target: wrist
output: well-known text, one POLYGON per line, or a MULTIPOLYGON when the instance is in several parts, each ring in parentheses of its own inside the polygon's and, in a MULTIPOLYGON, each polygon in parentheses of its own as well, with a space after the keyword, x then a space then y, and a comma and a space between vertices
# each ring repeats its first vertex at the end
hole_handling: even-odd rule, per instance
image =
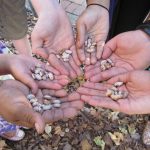
POLYGON ((87 0, 86 3, 87 1, 87 6, 93 5, 95 5, 93 4, 98 5, 108 10, 109 10, 110 0, 87 0))
POLYGON ((109 14, 108 10, 107 10, 104 8, 100 6, 96 5, 88 5, 90 6, 86 8, 86 11, 92 12, 93 16, 94 17, 98 18, 95 20, 99 21, 98 20, 100 21, 100 19, 103 23, 104 25, 107 21, 108 23, 108 27, 109 25, 109 14))
POLYGON ((140 38, 145 40, 147 44, 148 43, 150 46, 150 36, 149 36, 143 31, 139 29, 137 30, 133 31, 137 33, 137 34, 140 38))
POLYGON ((33 6, 35 10, 39 17, 41 13, 48 13, 55 10, 56 11, 60 6, 57 0, 44 0, 44 2, 40 0, 31 0, 33 6))

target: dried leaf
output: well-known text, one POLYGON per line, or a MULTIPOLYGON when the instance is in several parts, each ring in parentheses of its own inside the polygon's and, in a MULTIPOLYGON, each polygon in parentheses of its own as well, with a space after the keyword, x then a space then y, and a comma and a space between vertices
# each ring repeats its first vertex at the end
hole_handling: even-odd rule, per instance
POLYGON ((54 134, 60 135, 62 131, 60 126, 57 126, 55 129, 55 133, 54 134))
POLYGON ((42 134, 42 137, 45 139, 50 139, 48 138, 52 136, 52 135, 42 134))
POLYGON ((98 136, 94 138, 94 141, 97 146, 101 147, 101 150, 104 150, 105 148, 105 143, 101 136, 98 136))
POLYGON ((113 121, 118 120, 120 118, 118 116, 119 112, 115 111, 110 113, 109 112, 108 119, 111 119, 113 121))
POLYGON ((0 150, 2 150, 6 145, 6 144, 4 140, 0 140, 0 150))
POLYGON ((85 84, 86 78, 85 80, 84 76, 78 76, 78 77, 72 80, 71 81, 71 82, 67 84, 64 88, 65 91, 66 89, 66 92, 71 93, 74 91, 76 91, 84 82, 85 84))
POLYGON ((127 127, 119 127, 119 130, 124 134, 128 134, 128 132, 126 128, 127 127))
POLYGON ((87 139, 83 139, 81 142, 81 144, 82 150, 91 150, 92 146, 90 144, 87 139))
POLYGON ((45 132, 47 135, 51 135, 52 127, 51 126, 47 124, 45 127, 45 132))
POLYGON ((128 126, 128 130, 130 134, 131 135, 136 133, 135 125, 133 124, 129 125, 128 126))
POLYGON ((90 109, 90 113, 92 116, 96 116, 97 115, 97 111, 93 108, 90 109))
POLYGON ((116 145, 120 145, 120 142, 123 141, 124 138, 122 133, 118 132, 114 132, 113 134, 110 132, 107 133, 110 135, 110 136, 112 140, 116 145))
POLYGON ((72 150, 72 146, 68 143, 67 142, 63 148, 63 150, 72 150))

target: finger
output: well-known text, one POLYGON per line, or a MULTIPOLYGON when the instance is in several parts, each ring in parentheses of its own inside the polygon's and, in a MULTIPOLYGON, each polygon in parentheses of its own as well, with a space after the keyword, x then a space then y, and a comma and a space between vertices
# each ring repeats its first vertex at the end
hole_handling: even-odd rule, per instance
POLYGON ((86 58, 85 55, 84 48, 79 48, 81 49, 77 49, 78 56, 81 62, 84 63, 86 58))
POLYGON ((86 72, 85 73, 85 78, 88 79, 97 75, 97 74, 101 76, 101 72, 100 67, 97 67, 91 70, 86 72))
POLYGON ((76 48, 74 47, 76 46, 73 46, 69 49, 72 51, 72 55, 73 59, 78 66, 82 65, 81 64, 81 63, 78 57, 76 48))
POLYGON ((60 76, 55 76, 56 83, 57 83, 63 86, 68 84, 70 81, 70 79, 65 75, 58 75, 60 76))
POLYGON ((77 93, 78 91, 81 95, 85 94, 84 95, 99 96, 104 96, 105 94, 105 92, 103 91, 92 89, 84 87, 80 87, 79 89, 78 87, 77 93))
POLYGON ((63 88, 62 87, 60 84, 53 81, 49 81, 47 80, 45 81, 38 81, 37 83, 39 88, 45 89, 45 88, 58 90, 59 89, 63 88))
POLYGON ((97 59, 100 59, 102 55, 105 43, 105 41, 99 41, 97 44, 97 51, 96 55, 97 59))
POLYGON ((36 36, 31 35, 32 47, 32 52, 46 59, 48 58, 48 54, 46 50, 46 49, 43 48, 43 40, 36 36))
POLYGON ((74 101, 66 102, 65 102, 61 104, 61 109, 64 109, 67 108, 65 109, 70 108, 76 108, 76 110, 81 110, 83 107, 83 102, 79 100, 74 101))
POLYGON ((111 109, 115 110, 119 110, 119 104, 116 102, 107 97, 92 96, 90 96, 82 95, 81 97, 81 101, 82 100, 93 106, 97 106, 111 109))
POLYGON ((72 92, 74 93, 70 93, 67 97, 63 97, 60 99, 64 102, 67 102, 80 100, 80 94, 76 92, 72 92))
POLYGON ((99 60, 96 64, 87 66, 85 67, 85 71, 88 72, 88 71, 93 69, 99 66, 100 66, 99 60))
POLYGON ((104 71, 99 74, 97 74, 89 79, 91 80, 89 81, 96 82, 106 80, 107 80, 119 74, 126 72, 126 70, 122 68, 113 67, 108 70, 104 71))
POLYGON ((52 66, 53 67, 58 70, 61 74, 68 75, 69 75, 69 74, 68 70, 64 67, 63 63, 55 56, 57 55, 51 54, 50 53, 48 60, 48 61, 52 66))
POLYGON ((72 118, 77 115, 78 112, 77 111, 75 108, 66 108, 68 109, 64 108, 65 109, 57 109, 49 110, 45 112, 44 111, 43 118, 44 119, 46 123, 52 123, 52 122, 65 119, 72 118))
POLYGON ((86 32, 85 25, 81 20, 78 20, 77 23, 77 36, 76 40, 77 52, 79 58, 83 63, 85 60, 84 45, 85 40, 85 36, 86 32))
POLYGON ((58 71, 54 68, 48 65, 45 65, 45 68, 46 70, 51 72, 55 74, 56 75, 60 75, 59 71, 58 71))
POLYGON ((39 89, 36 95, 36 97, 38 100, 38 102, 42 104, 43 102, 43 96, 42 91, 43 90, 39 89))
POLYGON ((70 81, 69 77, 65 75, 59 75, 54 77, 56 78, 54 79, 59 80, 65 79, 69 81, 70 81))
POLYGON ((71 57, 69 62, 71 66, 79 77, 80 76, 82 75, 82 72, 79 66, 77 66, 72 57, 71 57))
POLYGON ((90 58, 90 54, 88 53, 84 54, 86 55, 85 63, 86 65, 90 65, 91 61, 90 58))
POLYGON ((86 82, 81 86, 83 86, 89 88, 98 90, 105 91, 109 88, 109 85, 108 84, 100 83, 86 82))
POLYGON ((80 94, 76 92, 74 92, 68 95, 68 100, 71 101, 76 100, 80 100, 80 94))
POLYGON ((71 66, 68 62, 65 62, 63 63, 65 67, 68 71, 71 78, 73 79, 77 77, 77 75, 73 68, 71 66))
POLYGON ((69 80, 65 79, 61 79, 57 81, 60 85, 64 86, 68 84, 69 82, 69 80))
POLYGON ((126 73, 125 73, 118 75, 114 77, 109 80, 108 79, 108 83, 112 84, 116 82, 120 81, 124 83, 125 83, 129 82, 130 78, 130 73, 128 72, 126 73))
POLYGON ((68 94, 67 93, 64 89, 56 90, 49 90, 45 89, 43 90, 42 91, 43 95, 47 95, 60 97, 64 97, 68 94))
POLYGON ((34 109, 26 107, 22 106, 24 107, 19 107, 18 112, 17 114, 16 112, 16 118, 19 120, 23 120, 21 121, 27 124, 24 126, 31 127, 35 127, 37 131, 39 134, 43 132, 44 130, 45 124, 43 119, 41 115, 33 110, 34 109))
POLYGON ((24 74, 23 75, 24 79, 23 80, 19 80, 19 77, 18 80, 22 82, 29 87, 30 87, 33 94, 37 94, 36 93, 38 90, 38 86, 31 76, 32 75, 24 74))
POLYGON ((113 38, 105 44, 104 49, 102 56, 103 59, 106 59, 110 57, 113 51, 115 51, 115 50, 117 47, 117 37, 116 39, 117 36, 113 38))
POLYGON ((91 53, 91 64, 94 64, 92 65, 96 64, 97 60, 95 52, 91 53))

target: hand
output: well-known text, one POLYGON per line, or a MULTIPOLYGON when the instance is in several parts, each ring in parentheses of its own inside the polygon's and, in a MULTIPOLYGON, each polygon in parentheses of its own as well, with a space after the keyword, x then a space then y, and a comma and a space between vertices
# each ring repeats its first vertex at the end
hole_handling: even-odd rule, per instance
POLYGON ((111 40, 105 45, 104 50, 102 57, 104 59, 111 58, 114 63, 114 67, 113 67, 108 70, 102 72, 100 69, 100 63, 98 62, 95 66, 91 66, 87 67, 86 72, 86 78, 91 78, 89 79, 93 82, 103 81, 101 80, 106 80, 118 74, 122 73, 136 69, 144 69, 148 67, 150 63, 150 52, 149 48, 150 46, 150 38, 143 32, 139 30, 136 31, 126 32, 118 35, 111 40))
POLYGON ((1 105, 0 111, 0 115, 5 119, 8 121, 21 126, 31 127, 35 127, 38 133, 42 133, 44 130, 45 125, 44 121, 42 117, 39 113, 34 112, 27 98, 26 98, 29 93, 29 89, 24 85, 21 82, 13 80, 4 80, 6 81, 1 81, 0 94, 0 107, 1 105))
POLYGON ((98 106, 108 108, 129 114, 146 114, 150 113, 150 100, 149 102, 150 96, 150 73, 147 71, 132 71, 134 72, 130 72, 123 74, 119 75, 111 79, 106 83, 91 83, 93 82, 85 83, 83 88, 82 86, 78 91, 81 95, 82 93, 81 99, 86 102, 93 106, 98 106), (128 92, 128 97, 124 99, 119 99, 121 100, 114 101, 110 98, 105 95, 106 94, 106 90, 110 87, 117 81, 120 81, 124 83, 124 84, 121 88, 128 92))
POLYGON ((45 66, 45 64, 33 58, 28 56, 28 57, 21 55, 15 56, 17 55, 12 55, 8 57, 8 61, 10 69, 10 73, 12 74, 14 78, 20 81, 25 84, 32 89, 32 93, 35 94, 37 92, 38 88, 38 86, 44 88, 57 89, 59 89, 63 86, 60 85, 66 85, 68 82, 67 78, 62 81, 62 77, 63 76, 59 75, 59 72, 53 68, 49 66, 45 66), (34 69, 37 64, 41 64, 41 67, 44 68, 45 68, 50 71, 53 72, 56 77, 57 78, 53 81, 41 81, 36 83, 34 79, 32 77, 32 69, 34 69))
POLYGON ((109 28, 109 15, 108 11, 101 7, 96 5, 91 5, 84 11, 77 21, 77 43, 76 41, 78 56, 83 63, 84 61, 86 65, 93 64, 95 64, 98 59, 100 59, 103 51, 103 48, 105 41, 106 40, 109 28), (93 41, 97 43, 96 51, 94 54, 94 52, 90 54, 90 53, 85 52, 84 47, 85 39, 86 41, 87 37, 91 37, 93 40, 93 41))
POLYGON ((55 54, 50 54, 48 58, 48 62, 49 62, 51 66, 60 72, 60 74, 69 76, 72 80, 73 79, 77 77, 77 76, 81 76, 82 74, 82 72, 79 66, 78 67, 74 60, 72 56, 70 56, 69 61, 70 62, 65 62, 61 59, 58 59, 55 54))
POLYGON ((43 66, 42 63, 39 61, 29 56, 27 57, 28 56, 18 55, 11 55, 8 57, 8 61, 10 69, 10 75, 11 73, 13 77, 17 80, 18 80, 26 85, 31 88, 33 93, 36 93, 38 88, 37 84, 36 83, 32 77, 32 68, 36 68, 34 67, 38 64, 41 64, 41 66, 43 66))
POLYGON ((43 89, 56 90, 54 91, 60 90, 66 85, 70 82, 69 76, 68 78, 66 75, 60 75, 60 73, 52 67, 49 65, 45 65, 43 69, 44 69, 49 72, 53 73, 54 79, 55 80, 48 80, 50 79, 44 80, 39 80, 41 81, 36 80, 36 82, 38 86, 39 89, 43 89))
POLYGON ((48 59, 49 63, 59 71, 65 75, 69 75, 70 71, 75 77, 76 75, 76 69, 77 65, 80 65, 80 61, 79 61, 76 53, 74 40, 73 36, 73 32, 68 18, 65 12, 62 7, 58 4, 58 6, 56 6, 49 11, 43 11, 39 14, 39 18, 37 23, 33 31, 31 36, 32 42, 32 46, 33 52, 43 57, 44 58, 48 59), (72 60, 74 63, 76 67, 75 67, 68 63, 68 67, 66 67, 65 63, 56 57, 55 54, 59 54, 62 50, 66 50, 64 49, 68 49, 72 50, 72 55, 73 59, 72 60), (49 54, 53 54, 54 57, 51 58, 51 55, 49 54))
POLYGON ((80 101, 80 96, 79 94, 75 92, 67 96, 66 96, 64 91, 62 90, 63 91, 54 92, 56 91, 46 90, 42 90, 42 94, 45 95, 50 95, 56 97, 56 96, 61 98, 57 98, 60 99, 62 103, 61 102, 61 107, 59 108, 54 108, 50 110, 45 111, 42 116, 43 116, 43 117, 45 121, 45 123, 50 123, 56 121, 65 119, 70 118, 72 118, 78 114, 79 110, 83 108, 83 103, 84 102, 80 101))

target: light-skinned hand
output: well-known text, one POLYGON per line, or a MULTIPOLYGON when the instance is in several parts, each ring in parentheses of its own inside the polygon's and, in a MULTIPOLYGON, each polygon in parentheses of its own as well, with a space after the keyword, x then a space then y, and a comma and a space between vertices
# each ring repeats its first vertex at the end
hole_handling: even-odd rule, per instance
POLYGON ((106 40, 109 28, 109 14, 107 10, 99 6, 95 5, 92 5, 86 8, 86 9, 81 15, 77 21, 77 38, 76 42, 77 48, 78 57, 79 57, 81 61, 87 65, 94 64, 96 63, 99 58, 100 60, 103 51, 103 47, 106 40), (84 44, 88 37, 91 37, 93 41, 97 43, 97 46, 95 52, 91 53, 91 54, 86 52, 84 48, 84 44))
POLYGON ((78 76, 76 74, 76 68, 80 64, 80 62, 77 56, 76 50, 75 49, 75 45, 72 28, 70 22, 66 13, 62 7, 58 4, 54 4, 56 5, 49 11, 43 11, 39 13, 39 17, 31 36, 33 53, 35 53, 43 57, 43 58, 48 59, 49 63, 59 71, 65 75, 69 75, 69 73, 74 76, 78 76), (70 49, 72 52, 72 60, 74 63, 76 67, 74 68, 69 62, 67 68, 64 62, 59 59, 55 56, 51 58, 50 54, 54 54, 51 56, 58 54, 62 52, 62 50, 67 50, 65 49, 70 49))
POLYGON ((38 88, 38 86, 41 88, 58 89, 60 89, 69 82, 69 78, 64 75, 60 75, 60 74, 57 70, 50 66, 46 66, 45 64, 38 60, 34 58, 29 56, 19 55, 8 55, 8 59, 9 73, 12 74, 13 77, 26 85, 30 88, 31 88, 33 94, 35 94, 37 92, 38 88), (40 64, 42 68, 48 70, 46 71, 51 71, 55 76, 55 80, 53 81, 47 80, 49 81, 35 81, 32 77, 33 69, 38 65, 36 64, 40 64))
POLYGON ((92 66, 92 65, 87 67, 86 70, 86 75, 85 73, 86 78, 90 78, 90 81, 95 82, 106 80, 118 74, 137 69, 144 69, 148 67, 150 63, 150 39, 143 31, 137 30, 136 31, 132 31, 123 33, 118 35, 106 43, 102 57, 104 59, 110 58, 114 63, 114 67, 113 67, 108 70, 102 72, 100 68, 100 62, 97 62, 97 64, 92 66))
POLYGON ((150 96, 150 72, 148 71, 141 71, 137 70, 139 71, 134 71, 123 74, 116 76, 104 83, 96 83, 88 82, 83 85, 83 87, 79 88, 78 91, 82 96, 81 95, 81 100, 82 100, 88 103, 93 106, 98 106, 115 110, 126 113, 127 114, 146 114, 150 113, 150 100, 149 102, 150 96), (118 81, 120 81, 124 83, 124 85, 120 89, 128 92, 128 97, 124 99, 120 99, 116 101, 113 100, 105 95, 108 88, 112 87, 113 84, 118 81))

